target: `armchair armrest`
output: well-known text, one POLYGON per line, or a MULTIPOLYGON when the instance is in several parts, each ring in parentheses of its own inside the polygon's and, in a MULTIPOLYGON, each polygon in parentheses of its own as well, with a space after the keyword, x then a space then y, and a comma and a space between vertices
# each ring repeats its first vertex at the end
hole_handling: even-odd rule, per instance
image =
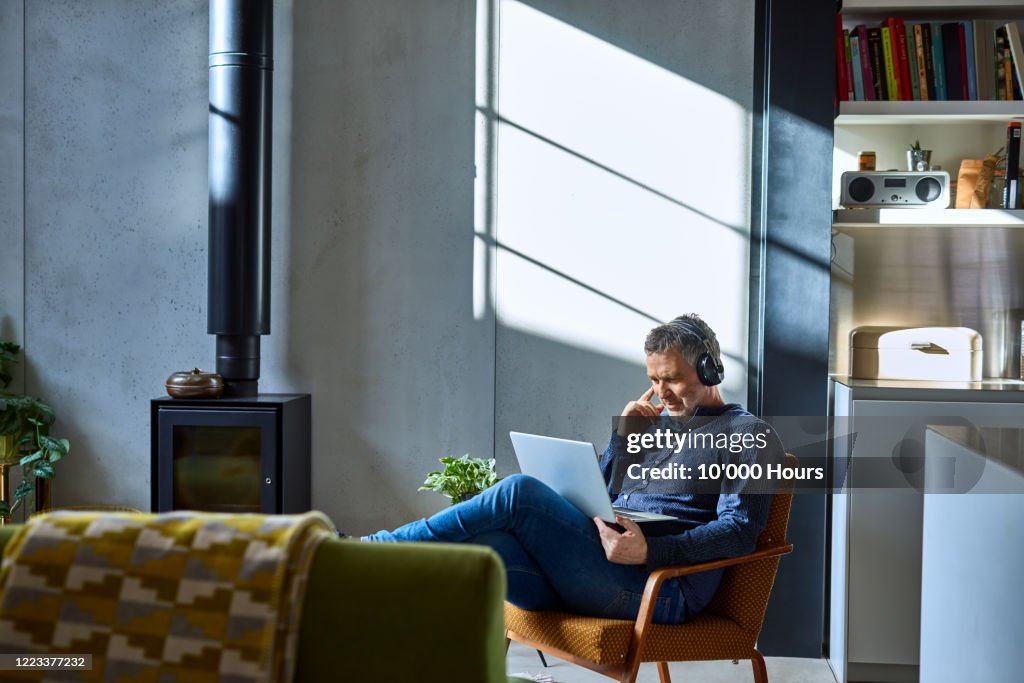
POLYGON ((646 586, 647 590, 652 587, 652 581, 656 581, 658 588, 663 581, 685 575, 697 573, 782 555, 791 552, 793 548, 793 544, 780 544, 760 548, 748 554, 731 558, 710 561, 689 565, 676 565, 662 568, 651 572, 646 586))
POLYGON ((640 635, 652 622, 656 597, 664 581, 677 577, 726 567, 761 560, 786 554, 793 550, 793 544, 778 544, 759 548, 748 554, 731 558, 710 561, 689 565, 676 565, 662 568, 651 572, 646 583, 637 618, 634 627, 634 643, 640 642, 640 635))

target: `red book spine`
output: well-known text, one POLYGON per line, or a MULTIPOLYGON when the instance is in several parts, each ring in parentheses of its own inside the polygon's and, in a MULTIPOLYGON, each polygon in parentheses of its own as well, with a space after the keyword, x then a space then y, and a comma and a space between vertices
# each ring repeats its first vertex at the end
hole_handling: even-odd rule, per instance
POLYGON ((966 35, 964 26, 961 22, 959 26, 959 41, 960 53, 961 71, 963 75, 962 84, 962 100, 969 100, 968 75, 966 49, 966 35))
POLYGON ((848 101, 848 88, 846 80, 847 69, 846 68, 845 45, 842 23, 842 15, 837 13, 836 24, 836 58, 837 88, 839 100, 844 101, 848 101))
POLYGON ((899 58, 900 80, 900 85, 901 99, 908 100, 913 99, 912 92, 912 84, 910 73, 904 22, 902 18, 898 17, 895 20, 897 42, 897 50, 899 58))
POLYGON ((865 101, 875 101, 875 93, 873 85, 875 80, 871 64, 867 31, 867 27, 862 24, 855 29, 859 46, 862 75, 864 84, 865 101))

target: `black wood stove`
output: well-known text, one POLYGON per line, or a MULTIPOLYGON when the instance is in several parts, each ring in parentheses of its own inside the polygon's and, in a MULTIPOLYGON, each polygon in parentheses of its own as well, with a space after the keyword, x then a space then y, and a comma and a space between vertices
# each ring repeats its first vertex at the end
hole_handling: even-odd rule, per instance
POLYGON ((152 501, 154 512, 181 509, 229 512, 295 513, 310 510, 310 395, 261 394, 255 397, 208 400, 160 398, 152 401, 152 501))
POLYGON ((259 394, 260 336, 270 333, 270 222, 271 202, 272 0, 210 0, 209 109, 209 241, 208 332, 216 336, 217 373, 224 379, 223 399, 153 399, 151 406, 151 490, 153 510, 191 509, 224 512, 292 513, 310 509, 310 395, 259 394))

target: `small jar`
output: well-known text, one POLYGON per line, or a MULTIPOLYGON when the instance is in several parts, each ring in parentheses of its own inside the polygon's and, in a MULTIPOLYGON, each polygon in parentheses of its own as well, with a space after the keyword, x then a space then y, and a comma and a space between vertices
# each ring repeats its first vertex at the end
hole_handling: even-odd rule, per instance
POLYGON ((858 159, 859 171, 875 171, 876 167, 876 153, 873 151, 861 151, 858 155, 858 159))

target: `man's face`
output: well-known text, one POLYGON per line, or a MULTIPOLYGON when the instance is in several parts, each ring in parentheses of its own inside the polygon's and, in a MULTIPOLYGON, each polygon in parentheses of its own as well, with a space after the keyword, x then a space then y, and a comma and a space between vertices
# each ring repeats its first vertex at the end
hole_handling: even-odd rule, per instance
POLYGON ((708 388, 700 382, 695 368, 685 360, 679 350, 671 349, 666 351, 650 353, 646 358, 647 371, 655 392, 666 407, 670 416, 692 415, 703 399, 708 388))

